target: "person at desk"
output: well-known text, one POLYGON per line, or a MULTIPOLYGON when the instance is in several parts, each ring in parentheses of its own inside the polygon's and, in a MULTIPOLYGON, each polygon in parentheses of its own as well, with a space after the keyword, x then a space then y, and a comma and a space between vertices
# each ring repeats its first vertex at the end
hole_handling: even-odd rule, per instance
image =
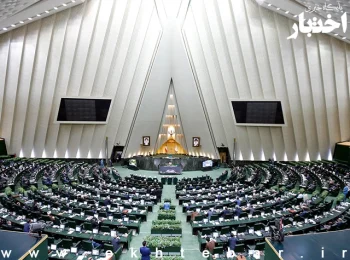
POLYGON ((151 250, 145 245, 147 244, 146 241, 143 241, 142 244, 144 246, 140 247, 141 260, 150 260, 151 250))
POLYGON ((164 210, 169 210, 170 208, 170 202, 165 202, 164 205, 164 210))
POLYGON ((298 215, 303 218, 304 218, 309 211, 310 210, 306 205, 303 205, 302 209, 303 208, 301 213, 298 215))
POLYGON ((29 181, 24 175, 21 180, 22 186, 22 187, 26 187, 29 186, 29 181))
POLYGON ((212 255, 215 247, 215 242, 217 242, 213 239, 208 237, 206 239, 207 242, 205 247, 212 255))
POLYGON ((15 230, 15 227, 13 226, 11 221, 6 221, 5 219, 4 222, 1 226, 2 229, 11 231, 15 230))
POLYGON ((237 205, 236 205, 234 213, 235 216, 240 217, 241 212, 241 208, 237 205))
POLYGON ((343 196, 344 194, 343 202, 345 202, 346 201, 349 190, 348 184, 347 183, 343 190, 343 196))
POLYGON ((238 196, 235 201, 236 205, 239 206, 241 205, 241 201, 238 196))
POLYGON ((51 222, 53 222, 54 225, 60 225, 61 224, 59 220, 60 219, 55 218, 52 214, 48 214, 48 216, 51 222))
POLYGON ((101 246, 102 245, 98 243, 93 240, 93 237, 89 237, 91 238, 89 239, 92 245, 92 248, 96 248, 101 246))
POLYGON ((193 212, 192 212, 191 216, 191 220, 194 221, 196 216, 200 215, 199 214, 199 212, 195 211, 193 212))
POLYGON ((121 237, 117 236, 112 239, 113 251, 115 252, 119 249, 120 245, 120 238, 121 237))
POLYGON ((209 222, 213 214, 213 211, 210 209, 209 208, 207 215, 208 213, 208 220, 209 222))
POLYGON ((227 207, 224 207, 223 211, 222 211, 221 215, 224 216, 228 214, 229 214, 229 209, 228 211, 227 207))
POLYGON ((30 225, 31 221, 29 218, 26 223, 24 225, 23 232, 29 233, 30 229, 30 225))
POLYGON ((102 221, 101 221, 95 217, 94 216, 91 220, 92 228, 94 229, 98 229, 100 230, 102 223, 102 221))
POLYGON ((107 206, 112 204, 109 196, 105 198, 107 199, 104 200, 104 204, 107 208, 107 206))
POLYGON ((32 211, 35 212, 39 212, 40 213, 41 212, 38 204, 35 200, 32 205, 32 211))
POLYGON ((254 209, 252 205, 250 203, 247 208, 247 209, 250 215, 251 213, 251 216, 254 212, 254 209))
POLYGON ((232 233, 231 236, 228 240, 228 245, 230 249, 230 250, 234 251, 236 245, 238 240, 232 233))

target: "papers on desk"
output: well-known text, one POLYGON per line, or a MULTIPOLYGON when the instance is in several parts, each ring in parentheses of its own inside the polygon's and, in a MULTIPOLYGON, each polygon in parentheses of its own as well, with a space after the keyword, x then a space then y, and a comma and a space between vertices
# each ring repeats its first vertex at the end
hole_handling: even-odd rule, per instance
POLYGON ((261 231, 255 231, 255 234, 260 237, 261 235, 262 237, 262 235, 261 231))
POLYGON ((75 230, 71 230, 67 233, 69 234, 72 234, 75 230))

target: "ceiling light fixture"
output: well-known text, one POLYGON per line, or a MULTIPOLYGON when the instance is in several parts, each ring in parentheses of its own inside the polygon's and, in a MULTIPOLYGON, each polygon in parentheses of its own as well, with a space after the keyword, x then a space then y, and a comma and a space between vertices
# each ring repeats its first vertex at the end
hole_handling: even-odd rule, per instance
POLYGON ((33 18, 29 17, 28 20, 33 20, 33 18))
POLYGON ((55 7, 53 8, 56 10, 59 8, 55 7))
POLYGON ((4 31, 7 31, 7 28, 3 28, 4 31))
POLYGON ((49 13, 48 9, 47 11, 46 9, 45 13, 49 13))
POLYGON ((12 27, 16 27, 16 25, 15 24, 11 24, 12 27))
POLYGON ((25 22, 21 21, 19 22, 22 24, 25 22))
POLYGON ((42 14, 37 14, 37 17, 40 17, 41 15, 42 14))
POLYGON ((61 5, 66 6, 68 5, 64 3, 61 5))

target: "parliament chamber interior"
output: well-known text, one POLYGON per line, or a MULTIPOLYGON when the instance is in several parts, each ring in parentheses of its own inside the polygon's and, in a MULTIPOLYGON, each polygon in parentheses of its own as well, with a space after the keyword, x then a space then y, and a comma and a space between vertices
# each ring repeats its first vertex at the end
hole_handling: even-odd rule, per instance
POLYGON ((350 5, 346 0, 28 0, 1 0, 0 5, 0 259, 25 260, 35 259, 44 260, 62 259, 73 260, 202 260, 244 260, 349 259, 350 215, 350 34, 348 30, 350 5))

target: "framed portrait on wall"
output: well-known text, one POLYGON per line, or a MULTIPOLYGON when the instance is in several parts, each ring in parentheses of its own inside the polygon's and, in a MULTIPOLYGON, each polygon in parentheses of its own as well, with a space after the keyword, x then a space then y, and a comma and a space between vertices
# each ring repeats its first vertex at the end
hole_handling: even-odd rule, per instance
POLYGON ((150 146, 150 136, 143 136, 142 138, 142 142, 143 146, 150 146))
POLYGON ((200 137, 193 137, 193 142, 192 143, 193 147, 199 147, 200 145, 200 137))

